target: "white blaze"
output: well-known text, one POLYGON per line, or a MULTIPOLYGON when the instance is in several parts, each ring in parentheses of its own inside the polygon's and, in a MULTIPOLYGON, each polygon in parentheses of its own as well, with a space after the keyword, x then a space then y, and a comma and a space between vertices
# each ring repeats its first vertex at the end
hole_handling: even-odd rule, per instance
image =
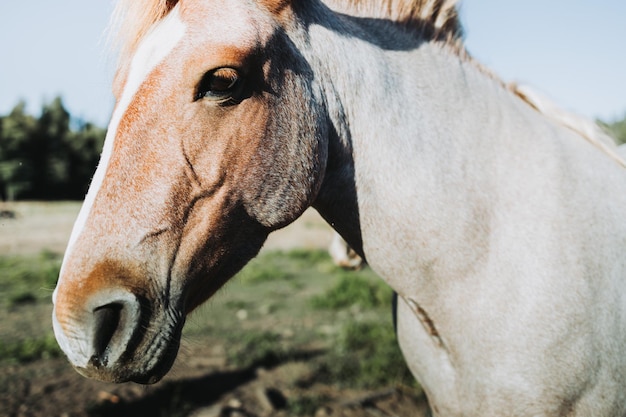
MULTIPOLYGON (((175 7, 144 39, 140 44, 132 60, 124 89, 113 113, 106 136, 100 161, 82 207, 73 228, 65 254, 63 265, 72 252, 75 243, 82 232, 106 174, 113 150, 119 124, 140 87, 153 70, 167 57, 184 36, 186 27, 179 15, 178 7, 175 7)), ((56 289, 53 295, 53 303, 56 298, 56 289)), ((59 275, 63 276, 63 266, 59 275)))

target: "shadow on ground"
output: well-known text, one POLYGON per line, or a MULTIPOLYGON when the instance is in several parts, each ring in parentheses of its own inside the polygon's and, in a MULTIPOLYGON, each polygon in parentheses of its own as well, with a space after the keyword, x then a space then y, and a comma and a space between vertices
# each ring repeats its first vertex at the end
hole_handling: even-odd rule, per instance
POLYGON ((324 350, 312 350, 295 352, 286 356, 280 357, 272 356, 256 362, 244 369, 214 372, 201 377, 166 382, 163 386, 142 397, 132 401, 108 402, 92 406, 88 414, 93 417, 134 417, 139 415, 162 416, 186 416, 196 409, 214 404, 224 395, 256 379, 258 369, 264 369, 269 370, 291 361, 307 361, 324 354, 324 350))

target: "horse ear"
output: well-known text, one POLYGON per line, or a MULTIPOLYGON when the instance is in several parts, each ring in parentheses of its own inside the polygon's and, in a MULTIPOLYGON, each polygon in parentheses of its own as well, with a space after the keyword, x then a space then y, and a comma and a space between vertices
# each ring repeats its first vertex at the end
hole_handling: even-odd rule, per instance
POLYGON ((274 14, 279 15, 287 8, 292 5, 292 0, 258 0, 258 3, 267 9, 274 14))

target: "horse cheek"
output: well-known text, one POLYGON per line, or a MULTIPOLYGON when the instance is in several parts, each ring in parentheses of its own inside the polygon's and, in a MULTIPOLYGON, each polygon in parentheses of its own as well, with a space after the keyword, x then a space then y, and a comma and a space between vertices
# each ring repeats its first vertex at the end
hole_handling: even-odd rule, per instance
POLYGON ((315 125, 295 122, 280 123, 280 120, 275 120, 269 125, 248 171, 248 184, 244 190, 244 204, 247 212, 262 225, 273 230, 284 226, 294 221, 309 207, 319 191, 326 162, 326 149, 322 144, 322 136, 315 125))

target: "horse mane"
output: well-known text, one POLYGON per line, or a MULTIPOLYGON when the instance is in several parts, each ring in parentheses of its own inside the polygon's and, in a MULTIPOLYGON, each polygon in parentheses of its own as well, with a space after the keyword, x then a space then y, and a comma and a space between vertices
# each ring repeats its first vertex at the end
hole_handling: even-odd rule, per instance
POLYGON ((459 0, 350 0, 327 0, 333 5, 350 14, 366 17, 384 19, 400 23, 412 30, 416 31, 421 38, 428 41, 440 41, 463 50, 463 31, 458 12, 458 7, 459 0))
MULTIPOLYGON (((457 52, 464 54, 464 48, 462 38, 462 27, 458 13, 457 6, 458 0, 323 0, 350 14, 386 19, 398 22, 415 31, 425 40, 441 41, 446 44, 453 46, 457 52)), ((153 25, 162 19, 175 7, 179 0, 118 0, 112 16, 109 32, 113 34, 112 43, 120 50, 120 62, 126 62, 153 25)), ((266 4, 276 0, 265 0, 266 4)))
POLYGON ((119 63, 128 62, 142 39, 149 31, 153 25, 165 17, 178 2, 178 0, 118 0, 112 15, 109 26, 110 40, 112 45, 119 50, 119 63))
POLYGON ((515 83, 511 83, 507 85, 507 89, 541 114, 559 125, 567 128, 578 134, 605 153, 621 166, 626 168, 626 160, 619 150, 615 141, 595 122, 586 118, 564 110, 556 105, 550 100, 527 86, 519 85, 515 83))

